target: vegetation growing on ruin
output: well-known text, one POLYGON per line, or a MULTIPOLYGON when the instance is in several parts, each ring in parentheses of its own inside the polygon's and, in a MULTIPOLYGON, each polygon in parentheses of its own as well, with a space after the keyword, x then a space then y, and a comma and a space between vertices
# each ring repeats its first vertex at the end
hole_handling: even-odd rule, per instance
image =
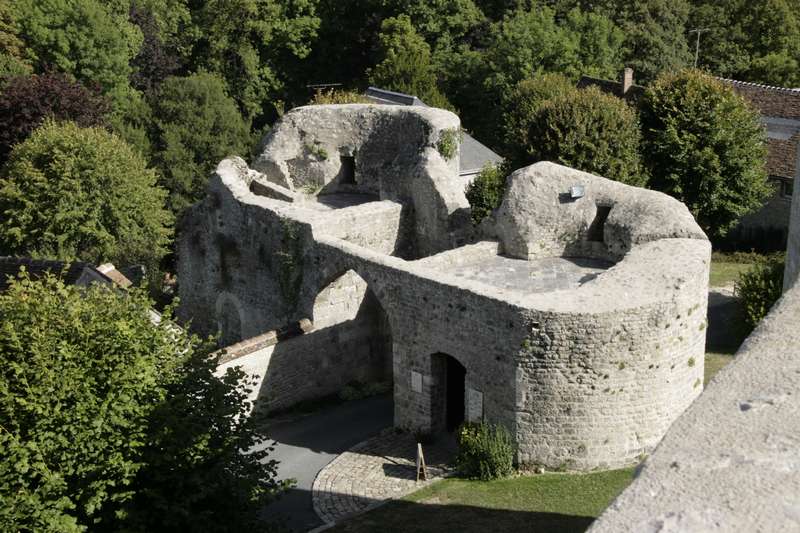
POLYGON ((331 89, 325 90, 321 89, 317 89, 313 97, 308 103, 308 105, 352 104, 355 103, 372 103, 369 99, 356 91, 331 89))
POLYGON ((473 224, 477 225, 488 216, 500 205, 505 187, 505 166, 486 165, 467 188, 466 192, 466 196, 471 208, 471 216, 473 224))
POLYGON ((438 153, 446 160, 452 160, 458 153, 463 134, 462 130, 455 128, 447 129, 441 131, 436 145, 438 153))
POLYGON ((299 294, 303 279, 303 244, 301 236, 301 228, 299 223, 288 219, 281 219, 281 247, 276 254, 278 277, 281 293, 289 311, 294 310, 298 302, 299 294))

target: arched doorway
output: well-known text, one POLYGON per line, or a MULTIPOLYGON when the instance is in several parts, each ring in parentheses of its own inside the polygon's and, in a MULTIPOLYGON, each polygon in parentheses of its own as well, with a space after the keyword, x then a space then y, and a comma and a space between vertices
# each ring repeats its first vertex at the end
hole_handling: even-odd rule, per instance
POLYGON ((363 383, 392 382, 392 338, 388 318, 378 299, 363 278, 353 270, 348 270, 331 281, 320 291, 314 302, 311 318, 316 335, 324 335, 327 340, 326 351, 330 353, 330 364, 337 367, 337 372, 342 372, 344 384, 348 381, 363 383))
POLYGON ((433 400, 435 418, 432 422, 435 428, 449 432, 455 431, 465 420, 466 404, 465 400, 466 380, 466 369, 456 358, 444 353, 437 353, 432 356, 433 369, 436 376, 437 387, 433 400))

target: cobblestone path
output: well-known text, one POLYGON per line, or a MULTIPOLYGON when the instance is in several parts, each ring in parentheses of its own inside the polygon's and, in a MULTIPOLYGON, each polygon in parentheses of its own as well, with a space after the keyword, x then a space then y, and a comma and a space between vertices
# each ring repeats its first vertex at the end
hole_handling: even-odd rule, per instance
POLYGON ((445 464, 452 456, 453 447, 443 443, 422 447, 428 467, 429 480, 416 482, 416 442, 412 434, 398 433, 393 429, 387 429, 377 436, 362 443, 340 455, 319 472, 314 482, 312 496, 314 510, 321 519, 328 524, 334 523, 388 499, 398 498, 425 486, 449 472, 445 464))

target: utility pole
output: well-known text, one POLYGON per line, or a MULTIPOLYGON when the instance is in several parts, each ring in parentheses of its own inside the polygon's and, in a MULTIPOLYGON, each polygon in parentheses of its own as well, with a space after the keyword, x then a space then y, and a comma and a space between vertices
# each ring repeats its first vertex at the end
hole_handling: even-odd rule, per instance
POLYGON ((696 28, 698 29, 693 29, 688 32, 691 33, 697 33, 696 46, 695 58, 694 63, 694 68, 697 68, 699 54, 700 36, 702 32, 710 31, 710 28, 696 28))

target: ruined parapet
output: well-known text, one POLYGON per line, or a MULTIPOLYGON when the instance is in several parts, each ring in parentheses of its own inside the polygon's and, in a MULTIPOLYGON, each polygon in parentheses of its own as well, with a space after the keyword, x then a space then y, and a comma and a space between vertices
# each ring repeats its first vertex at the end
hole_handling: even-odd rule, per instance
POLYGON ((552 256, 600 257, 615 260, 620 259, 636 245, 664 238, 692 238, 706 240, 705 236, 684 204, 662 193, 631 186, 549 162, 541 162, 515 171, 508 179, 503 202, 494 215, 495 229, 508 255, 525 259, 552 256))
POLYGON ((339 193, 372 195, 382 200, 391 200, 407 205, 414 222, 418 255, 425 255, 451 247, 460 237, 469 207, 458 175, 459 161, 460 120, 453 113, 436 108, 351 104, 298 107, 285 114, 263 141, 261 151, 251 166, 263 175, 264 179, 293 191, 310 193, 315 196, 339 193))

